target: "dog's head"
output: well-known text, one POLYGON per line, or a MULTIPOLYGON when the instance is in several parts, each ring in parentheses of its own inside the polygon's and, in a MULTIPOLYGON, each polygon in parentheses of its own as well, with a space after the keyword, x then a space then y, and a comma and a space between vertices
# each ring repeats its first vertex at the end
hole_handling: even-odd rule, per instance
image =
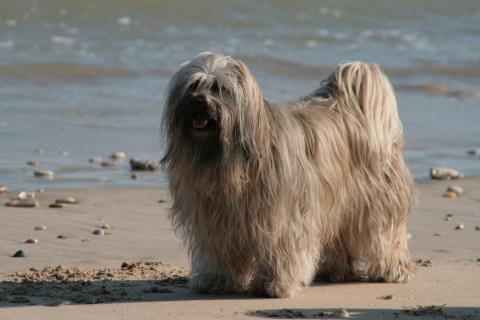
POLYGON ((189 157, 194 163, 203 165, 213 160, 217 162, 224 160, 232 153, 240 151, 246 153, 257 152, 257 147, 254 137, 262 119, 263 98, 258 85, 246 66, 241 62, 230 57, 207 52, 201 54, 191 61, 184 63, 175 74, 169 84, 163 119, 163 125, 167 139, 166 152, 163 162, 166 163, 178 157, 189 157))

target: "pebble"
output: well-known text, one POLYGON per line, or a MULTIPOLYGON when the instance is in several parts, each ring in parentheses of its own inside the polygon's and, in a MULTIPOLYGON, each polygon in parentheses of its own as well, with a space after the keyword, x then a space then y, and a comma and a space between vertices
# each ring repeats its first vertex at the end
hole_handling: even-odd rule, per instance
POLYGON ((61 234, 56 237, 59 239, 67 239, 67 237, 65 235, 61 234))
POLYGON ((49 170, 45 170, 43 171, 34 171, 34 176, 37 177, 48 178, 52 178, 54 176, 54 172, 49 170))
POLYGON ((467 151, 467 154, 473 156, 480 156, 480 148, 475 148, 477 149, 474 149, 467 151))
POLYGON ((39 243, 38 239, 28 239, 24 242, 27 244, 37 244, 39 243))
POLYGON ((103 236, 105 235, 105 230, 103 229, 97 229, 93 231, 93 234, 103 236))
POLYGON ((464 191, 462 187, 457 185, 452 185, 447 188, 447 192, 453 192, 457 194, 458 195, 459 195, 463 194, 463 190, 464 191))
POLYGON ((432 167, 430 170, 430 175, 432 179, 446 180, 455 179, 461 178, 463 176, 456 170, 444 167, 432 167))
POLYGON ((102 166, 107 167, 111 167, 115 166, 115 162, 113 161, 105 161, 101 163, 102 166))
POLYGON ((480 225, 476 225, 475 228, 476 231, 480 231, 480 225))
POLYGON ((139 160, 131 158, 130 161, 131 170, 148 171, 154 171, 159 169, 160 165, 158 161, 150 160, 139 160))
POLYGON ((118 160, 125 159, 126 157, 126 153, 121 151, 116 151, 118 152, 115 152, 109 157, 113 160, 118 160))
POLYGON ((19 258, 25 257, 25 253, 21 250, 19 250, 13 254, 12 257, 19 258))
POLYGON ((460 224, 456 226, 455 229, 456 230, 463 230, 464 229, 464 225, 462 224, 460 224))
POLYGON ((73 197, 67 197, 63 198, 60 198, 55 200, 55 203, 60 204, 76 204, 78 201, 73 197))
POLYGON ((136 180, 139 178, 138 174, 134 173, 131 175, 131 179, 136 180))
POLYGON ((15 199, 8 201, 5 205, 9 207, 10 207, 31 208, 39 206, 38 201, 32 198, 27 198, 25 199, 15 199))
POLYGON ((95 158, 90 158, 88 161, 91 163, 100 163, 102 162, 102 158, 98 157, 93 157, 95 158))
POLYGON ((5 186, 1 185, 0 186, 0 194, 5 192, 7 188, 5 186))
POLYGON ((448 198, 455 198, 459 195, 455 192, 451 191, 446 191, 443 195, 443 197, 448 198))
POLYGON ((34 229, 36 231, 42 231, 47 230, 47 227, 43 225, 39 225, 41 226, 35 226, 34 229))
POLYGON ((379 297, 379 299, 388 300, 389 300, 393 299, 393 295, 389 294, 384 296, 379 297))
POLYGON ((107 230, 111 230, 112 226, 111 228, 111 225, 107 224, 103 224, 101 227, 101 229, 107 230))
POLYGON ((38 161, 32 160, 31 161, 27 161, 27 165, 32 166, 36 166, 40 163, 38 161))
POLYGON ((64 203, 53 203, 49 205, 49 208, 62 208, 66 207, 66 204, 64 203))

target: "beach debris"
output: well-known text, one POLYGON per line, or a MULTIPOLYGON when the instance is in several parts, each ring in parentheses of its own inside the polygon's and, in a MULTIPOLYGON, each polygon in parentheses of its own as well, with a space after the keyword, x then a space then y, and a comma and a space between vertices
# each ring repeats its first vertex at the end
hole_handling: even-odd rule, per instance
POLYGON ((101 165, 105 167, 114 167, 116 165, 115 161, 104 161, 100 163, 102 164, 101 165))
POLYGON ((105 230, 103 229, 95 229, 93 232, 94 235, 104 236, 105 234, 105 230))
POLYGON ((101 229, 107 230, 111 230, 112 229, 111 225, 107 224, 103 224, 101 227, 101 229))
POLYGON ((132 158, 131 157, 130 162, 131 170, 146 171, 155 171, 159 169, 160 165, 158 161, 150 160, 140 160, 132 158))
POLYGON ((30 303, 31 301, 26 297, 20 296, 16 296, 14 297, 9 301, 10 303, 21 304, 30 303))
POLYGON ((7 190, 6 186, 2 185, 0 185, 0 194, 5 192, 7 190))
POLYGON ((464 224, 461 223, 459 224, 455 227, 455 230, 463 230, 464 228, 464 224))
POLYGON ((447 188, 447 192, 453 192, 457 194, 458 195, 464 194, 463 193, 464 191, 462 187, 458 185, 451 185, 447 188))
POLYGON ((98 164, 102 163, 102 158, 100 157, 93 157, 95 158, 91 158, 88 160, 90 163, 94 163, 98 164))
POLYGON ((424 267, 431 267, 432 265, 432 264, 431 260, 427 259, 418 259, 414 262, 418 265, 424 267))
POLYGON ((480 156, 480 148, 475 148, 477 149, 474 149, 467 151, 467 154, 471 156, 480 156))
POLYGON ((383 296, 378 297, 378 299, 386 300, 390 300, 393 299, 393 295, 392 294, 388 294, 383 296))
POLYGON ((132 174, 131 175, 131 179, 135 180, 139 179, 139 175, 135 173, 134 173, 132 174))
POLYGON ((109 157, 113 160, 121 160, 126 158, 127 157, 126 153, 121 151, 116 151, 118 152, 115 152, 109 157))
POLYGON ((59 198, 55 200, 55 203, 60 204, 75 204, 79 202, 73 197, 69 196, 70 197, 59 198))
POLYGON ((30 238, 26 240, 25 243, 28 244, 37 244, 39 243, 38 239, 34 239, 30 238))
POLYGON ((45 178, 53 178, 54 174, 54 172, 50 170, 38 170, 34 171, 34 177, 45 178))
POLYGON ((451 221, 453 217, 453 215, 451 214, 447 214, 445 217, 445 221, 451 221))
POLYGON ((67 239, 67 237, 65 235, 61 234, 56 237, 59 239, 67 239))
POLYGON ((457 179, 462 177, 462 175, 456 170, 444 167, 432 167, 430 170, 430 175, 432 179, 444 180, 457 179))
POLYGON ((43 225, 39 225, 41 226, 35 226, 34 229, 36 231, 42 231, 47 230, 47 227, 43 225))
POLYGON ((13 254, 12 257, 17 258, 22 258, 26 256, 24 252, 22 251, 24 250, 19 250, 13 254))
POLYGON ((28 164, 26 165, 33 166, 38 166, 39 162, 34 160, 31 160, 26 162, 28 164))
POLYGON ((28 198, 24 199, 13 199, 7 202, 5 205, 9 207, 27 208, 31 208, 36 207, 39 205, 37 200, 36 200, 33 198, 28 198))
POLYGON ((65 208, 66 206, 66 204, 64 203, 56 203, 56 202, 51 204, 50 203, 49 208, 65 208))
POLYGON ((446 191, 443 195, 443 197, 448 198, 455 198, 459 195, 458 194, 452 191, 446 191))
POLYGON ((480 231, 480 225, 476 225, 475 228, 476 231, 480 231))

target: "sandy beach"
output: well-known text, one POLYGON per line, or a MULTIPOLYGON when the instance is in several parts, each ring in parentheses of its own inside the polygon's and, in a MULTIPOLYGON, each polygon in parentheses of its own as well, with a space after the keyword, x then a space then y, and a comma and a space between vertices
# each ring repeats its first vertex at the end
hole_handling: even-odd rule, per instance
POLYGON ((409 222, 411 257, 417 261, 416 279, 407 284, 360 283, 327 284, 318 282, 300 292, 296 297, 288 299, 260 299, 243 296, 211 296, 191 293, 186 277, 189 266, 186 251, 171 229, 168 219, 169 196, 167 190, 156 188, 128 188, 77 190, 49 190, 37 194, 38 208, 12 208, 4 206, 8 198, 17 194, 8 191, 0 196, 0 280, 0 319, 201 319, 234 318, 331 318, 334 311, 345 308, 353 319, 480 319, 480 231, 475 230, 475 226, 480 225, 480 177, 452 181, 433 181, 418 183, 419 203, 409 222), (56 198, 74 196, 79 202, 60 209, 53 209, 48 207, 56 198), (442 194, 451 183, 462 186, 466 192, 454 199, 443 198, 442 194), (10 257, 18 250, 23 250, 25 258, 10 257), (107 224, 103 236, 92 233, 107 224), (37 239, 39 244, 25 244, 26 239, 37 239), (46 230, 35 231, 35 226, 47 226, 46 230), (460 223, 465 227, 461 230, 455 230, 460 223), (445 220, 446 214, 452 214, 451 220, 445 220))

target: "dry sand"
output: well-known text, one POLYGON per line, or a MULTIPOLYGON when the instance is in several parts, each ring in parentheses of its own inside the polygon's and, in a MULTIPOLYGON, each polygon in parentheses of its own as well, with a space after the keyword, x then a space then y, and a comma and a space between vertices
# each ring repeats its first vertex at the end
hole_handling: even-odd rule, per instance
POLYGON ((480 231, 475 231, 475 226, 480 224, 480 179, 471 178, 452 182, 444 181, 427 182, 418 184, 420 195, 419 209, 412 214, 409 225, 412 259, 419 260, 416 279, 407 284, 361 283, 328 284, 318 283, 301 291, 296 297, 288 299, 261 299, 242 296, 213 296, 194 294, 189 290, 185 275, 188 271, 188 260, 183 246, 171 230, 167 217, 168 195, 165 190, 149 188, 137 189, 53 190, 37 194, 40 208, 12 208, 3 206, 12 193, 0 194, 0 319, 163 319, 270 318, 331 318, 335 310, 346 308, 353 319, 480 319, 480 231), (61 209, 47 208, 55 199, 72 195, 80 202, 61 209), (453 199, 442 198, 442 194, 451 183, 461 185, 465 191, 460 197, 453 199), (92 234, 104 224, 112 225, 105 236, 92 234), (12 258, 11 255, 21 248, 25 253, 25 258, 12 258), (28 238, 39 239, 39 244, 24 244, 28 238), (34 232, 34 226, 47 225, 47 230, 34 232), (464 225, 464 230, 454 230, 459 223, 464 225), (444 221, 447 214, 453 214, 451 221, 444 221), (57 239, 61 233, 66 239, 57 239))

